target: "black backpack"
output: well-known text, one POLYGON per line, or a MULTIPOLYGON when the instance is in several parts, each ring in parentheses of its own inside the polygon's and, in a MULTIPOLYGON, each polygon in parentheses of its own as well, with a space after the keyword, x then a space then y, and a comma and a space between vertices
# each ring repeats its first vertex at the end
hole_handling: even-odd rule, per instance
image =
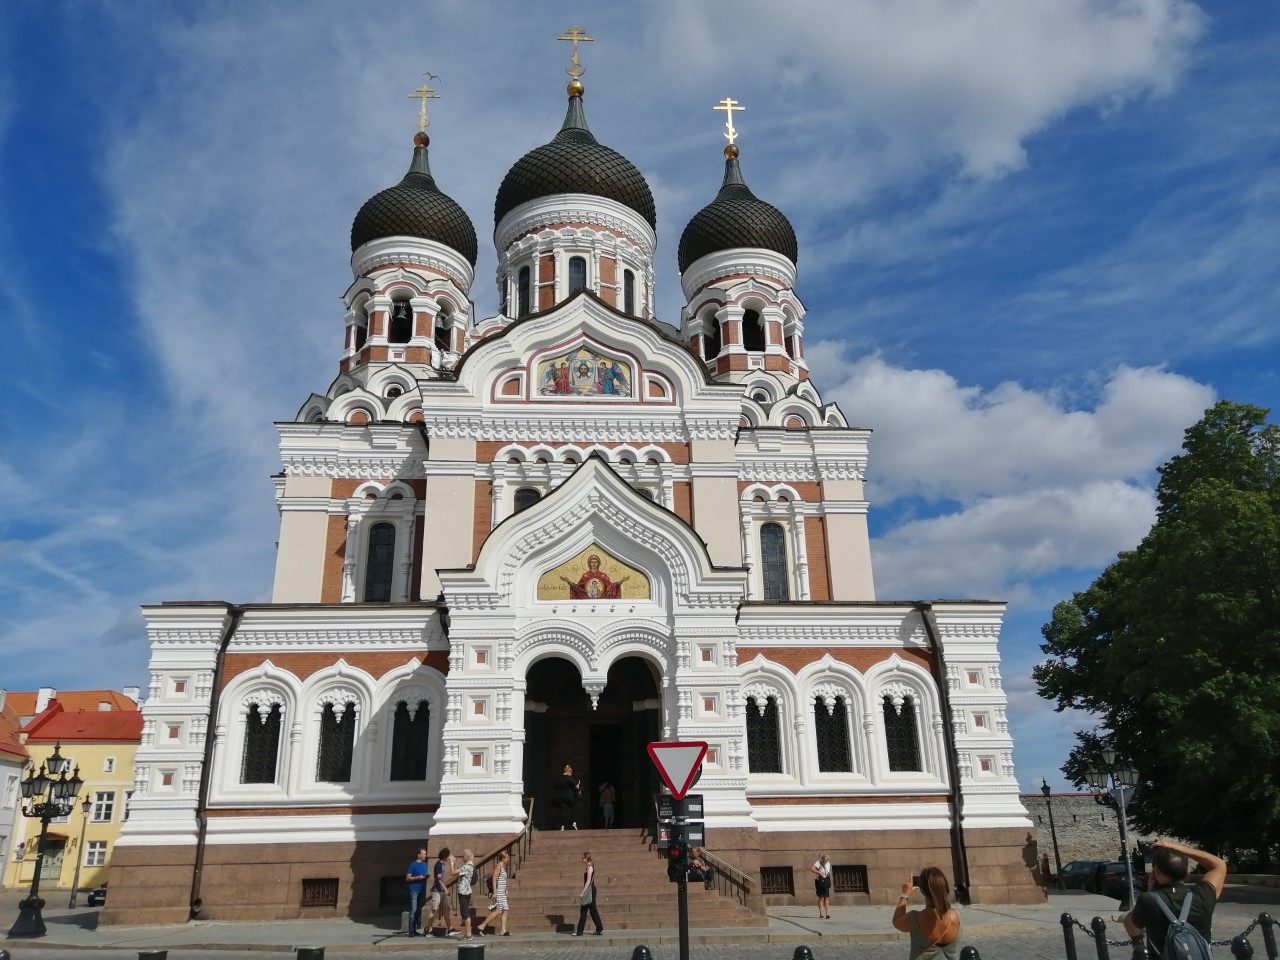
POLYGON ((1163 897, 1156 893, 1151 894, 1159 908, 1169 921, 1169 925, 1165 935, 1165 943, 1161 956, 1163 960, 1212 960, 1212 953, 1210 944, 1198 931, 1187 922, 1192 901, 1192 893, 1189 889, 1185 894, 1179 914, 1176 918, 1163 897))

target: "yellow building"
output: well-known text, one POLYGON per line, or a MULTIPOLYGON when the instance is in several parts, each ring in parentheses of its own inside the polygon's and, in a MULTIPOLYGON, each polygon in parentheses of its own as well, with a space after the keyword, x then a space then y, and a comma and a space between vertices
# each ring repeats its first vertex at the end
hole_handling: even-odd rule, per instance
MULTIPOLYGON (((77 768, 84 783, 71 814, 50 822, 41 881, 42 891, 71 888, 90 889, 105 882, 110 861, 132 794, 134 758, 141 739, 143 720, 137 701, 114 691, 74 691, 52 698, 45 690, 37 694, 10 693, 7 700, 25 721, 20 736, 36 770, 57 750, 77 768)), ((26 888, 32 881, 36 863, 36 843, 40 828, 40 821, 17 813, 3 880, 5 888, 26 888)))

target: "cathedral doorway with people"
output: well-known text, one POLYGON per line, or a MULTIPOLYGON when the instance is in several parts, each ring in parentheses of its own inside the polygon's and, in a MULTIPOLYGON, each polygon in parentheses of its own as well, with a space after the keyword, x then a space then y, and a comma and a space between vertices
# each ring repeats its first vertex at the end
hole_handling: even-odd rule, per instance
POLYGON ((566 659, 551 656, 533 664, 526 677, 525 709, 524 794, 534 800, 534 825, 542 829, 557 829, 561 823, 556 787, 568 766, 579 789, 570 820, 583 829, 605 827, 600 798, 607 785, 615 795, 613 828, 640 826, 652 818, 652 799, 661 784, 646 751, 647 744, 659 738, 662 712, 657 666, 642 657, 629 656, 612 663, 594 711, 575 664, 566 659))

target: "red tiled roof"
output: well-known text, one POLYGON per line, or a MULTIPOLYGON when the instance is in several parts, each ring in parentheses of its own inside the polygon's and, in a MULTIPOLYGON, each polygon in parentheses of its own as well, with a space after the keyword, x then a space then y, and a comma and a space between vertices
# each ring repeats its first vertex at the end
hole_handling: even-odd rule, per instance
POLYGON ((21 742, 19 735, 22 726, 19 714, 7 702, 0 710, 0 754, 24 759, 28 758, 28 752, 21 742))
MULTIPOLYGON (((68 710, 98 710, 100 703, 111 703, 111 710, 139 711, 138 704, 130 698, 119 692, 111 690, 85 690, 83 691, 58 691, 55 698, 68 710)), ((38 692, 21 691, 17 692, 11 691, 6 693, 6 703, 14 708, 18 716, 35 716, 38 692)))
POLYGON ((59 700, 54 700, 44 712, 30 721, 24 729, 29 743, 126 742, 140 743, 143 718, 140 711, 67 710, 59 700))

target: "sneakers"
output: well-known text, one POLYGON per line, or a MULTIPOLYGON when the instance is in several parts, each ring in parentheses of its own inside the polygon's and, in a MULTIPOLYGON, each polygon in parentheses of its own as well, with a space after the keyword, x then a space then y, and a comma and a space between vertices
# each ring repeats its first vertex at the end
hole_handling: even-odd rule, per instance
POLYGON ((572 936, 576 937, 580 937, 583 936, 583 933, 579 931, 572 932, 572 936))
POLYGON ((574 830, 578 830, 578 826, 576 822, 576 821, 572 823, 572 829, 574 830))
POLYGON ((602 936, 604 931, 603 928, 602 929, 594 931, 592 935, 598 936, 602 936))
POLYGON ((450 929, 445 936, 450 937, 455 937, 455 938, 460 936, 460 931, 456 929, 450 929))

